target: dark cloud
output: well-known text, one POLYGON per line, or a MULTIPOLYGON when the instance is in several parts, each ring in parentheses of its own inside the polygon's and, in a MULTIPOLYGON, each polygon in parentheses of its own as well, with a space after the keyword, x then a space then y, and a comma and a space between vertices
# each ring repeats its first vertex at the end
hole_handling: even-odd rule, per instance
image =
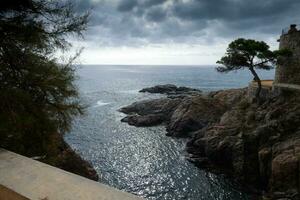
POLYGON ((159 7, 154 7, 156 8, 152 8, 147 11, 145 15, 146 19, 150 21, 156 22, 160 22, 164 21, 164 20, 166 17, 166 12, 167 14, 166 10, 163 9, 159 7))
POLYGON ((119 11, 126 12, 131 11, 136 7, 138 7, 140 9, 145 9, 149 8, 153 6, 160 5, 165 3, 169 0, 142 0, 136 1, 138 0, 120 0, 117 7, 119 11))
POLYGON ((133 8, 137 6, 137 0, 123 0, 119 2, 117 9, 122 12, 127 12, 133 10, 133 8))
POLYGON ((147 1, 143 1, 142 4, 142 5, 146 7, 150 7, 155 5, 159 5, 164 3, 168 1, 166 0, 145 0, 147 1))
POLYGON ((93 8, 91 23, 91 27, 87 35, 87 39, 101 45, 115 45, 119 46, 144 45, 151 43, 186 43, 190 44, 201 43, 212 43, 221 39, 231 39, 237 37, 250 37, 256 39, 263 39, 278 36, 281 29, 292 23, 296 23, 300 24, 300 0, 265 0, 261 1, 245 0, 97 0, 78 0, 78 11, 82 12, 85 9, 93 8))

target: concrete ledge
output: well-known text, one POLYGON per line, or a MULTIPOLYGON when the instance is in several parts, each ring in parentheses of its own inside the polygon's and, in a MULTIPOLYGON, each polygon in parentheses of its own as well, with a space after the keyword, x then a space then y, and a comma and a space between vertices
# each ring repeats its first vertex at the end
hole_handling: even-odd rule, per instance
POLYGON ((12 190, 5 187, 1 185, 0 186, 0 200, 28 200, 30 199, 26 198, 25 197, 20 195, 12 190))
POLYGON ((110 187, 74 174, 62 170, 34 160, 0 148, 0 200, 24 200, 28 199, 37 200, 137 200, 142 199, 133 195, 110 187))

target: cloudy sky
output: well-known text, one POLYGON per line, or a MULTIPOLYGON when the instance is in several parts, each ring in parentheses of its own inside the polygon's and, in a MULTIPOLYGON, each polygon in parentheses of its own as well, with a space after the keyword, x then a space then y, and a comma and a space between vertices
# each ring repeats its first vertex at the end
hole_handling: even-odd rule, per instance
POLYGON ((91 17, 89 29, 86 33, 85 41, 73 41, 75 47, 82 46, 85 48, 81 58, 83 64, 125 64, 129 65, 133 64, 164 65, 201 65, 214 64, 224 53, 229 42, 240 37, 248 38, 265 41, 274 49, 278 47, 277 39, 278 39, 282 29, 292 23, 300 24, 300 0, 76 0, 77 4, 76 9, 78 13, 91 9, 91 17))

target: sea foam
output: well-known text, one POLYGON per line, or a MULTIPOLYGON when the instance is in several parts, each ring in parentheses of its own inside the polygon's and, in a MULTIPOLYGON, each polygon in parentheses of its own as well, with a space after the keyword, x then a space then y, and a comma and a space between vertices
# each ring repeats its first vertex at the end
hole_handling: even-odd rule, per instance
POLYGON ((100 100, 98 101, 97 101, 96 105, 93 107, 99 107, 111 104, 109 103, 104 102, 100 100))

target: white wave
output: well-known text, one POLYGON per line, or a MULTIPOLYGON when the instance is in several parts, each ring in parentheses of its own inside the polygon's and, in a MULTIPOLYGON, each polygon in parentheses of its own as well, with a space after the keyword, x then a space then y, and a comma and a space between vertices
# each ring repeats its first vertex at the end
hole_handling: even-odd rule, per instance
POLYGON ((98 107, 108 105, 112 103, 101 102, 103 101, 100 100, 98 101, 97 101, 96 105, 93 107, 98 107))

